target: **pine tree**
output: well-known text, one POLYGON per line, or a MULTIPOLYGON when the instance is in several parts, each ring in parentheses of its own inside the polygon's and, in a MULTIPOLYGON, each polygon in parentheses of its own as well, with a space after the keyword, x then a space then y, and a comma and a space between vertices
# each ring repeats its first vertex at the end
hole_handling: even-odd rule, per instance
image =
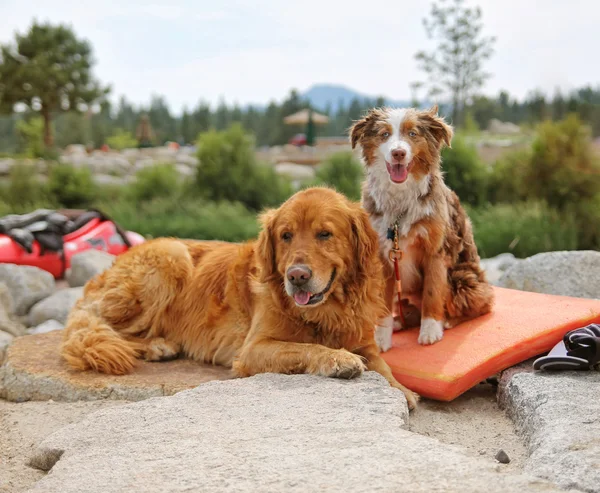
POLYGON ((427 80, 424 84, 429 87, 429 96, 433 98, 448 96, 452 103, 452 119, 454 125, 461 125, 464 110, 470 99, 483 85, 489 75, 483 69, 483 63, 492 55, 495 38, 482 36, 482 10, 478 7, 474 8, 466 7, 463 0, 441 0, 439 4, 434 2, 431 11, 431 17, 423 22, 429 38, 437 40, 437 47, 431 52, 420 51, 415 56, 422 70, 427 74, 427 80))
POLYGON ((91 73, 93 62, 91 47, 88 42, 77 38, 70 27, 63 25, 39 24, 35 21, 25 35, 16 34, 15 44, 0 45, 0 108, 5 111, 12 112, 16 103, 26 104, 30 109, 40 112, 44 122, 44 142, 46 147, 53 147, 52 121, 53 113, 60 111, 79 111, 108 93, 108 88, 103 88, 91 73))

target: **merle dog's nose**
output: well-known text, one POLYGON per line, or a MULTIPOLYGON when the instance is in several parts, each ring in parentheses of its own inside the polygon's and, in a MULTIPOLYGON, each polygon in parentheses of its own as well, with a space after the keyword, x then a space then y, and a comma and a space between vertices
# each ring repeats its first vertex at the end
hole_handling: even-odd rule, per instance
POLYGON ((286 273, 288 279, 290 283, 297 287, 300 287, 307 283, 312 277, 312 271, 308 266, 299 264, 298 265, 294 265, 289 268, 286 273))
POLYGON ((406 156, 406 150, 402 149, 396 149, 392 151, 392 156, 395 160, 399 161, 403 160, 406 156))

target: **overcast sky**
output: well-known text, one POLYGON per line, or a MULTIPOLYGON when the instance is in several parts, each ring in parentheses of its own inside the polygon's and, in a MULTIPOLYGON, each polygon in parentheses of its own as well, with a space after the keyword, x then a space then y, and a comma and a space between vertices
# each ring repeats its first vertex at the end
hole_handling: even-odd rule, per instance
MULTIPOLYGON (((15 31, 24 31, 34 18, 71 24, 77 33, 92 43, 97 64, 94 72, 104 82, 113 85, 112 98, 122 94, 135 103, 147 103, 152 93, 164 95, 173 109, 178 112, 183 105, 194 106, 201 98, 215 104, 223 96, 228 103, 264 103, 272 99, 281 100, 293 86, 302 91, 316 83, 342 84, 369 95, 381 94, 393 99, 410 98, 409 83, 421 78, 414 60, 414 52, 431 47, 420 20, 429 12, 431 2, 394 0, 299 0, 295 2, 287 0, 180 0, 145 2, 134 0, 106 1, 68 0, 0 0, 0 42, 10 41, 15 31)), ((587 84, 600 85, 600 2, 596 0, 470 0, 483 8, 486 34, 497 36, 496 52, 486 67, 493 74, 483 91, 489 95, 503 89, 520 98, 536 87, 553 94, 556 87, 567 89, 587 84)))

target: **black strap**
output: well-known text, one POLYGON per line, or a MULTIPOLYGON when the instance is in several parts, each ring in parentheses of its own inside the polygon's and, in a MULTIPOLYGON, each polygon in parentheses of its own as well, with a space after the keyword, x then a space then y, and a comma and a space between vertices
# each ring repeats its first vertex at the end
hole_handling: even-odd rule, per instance
POLYGON ((570 331, 564 336, 564 343, 567 350, 567 355, 584 359, 588 361, 590 366, 594 366, 600 362, 600 325, 596 324, 590 324, 588 326, 570 331))

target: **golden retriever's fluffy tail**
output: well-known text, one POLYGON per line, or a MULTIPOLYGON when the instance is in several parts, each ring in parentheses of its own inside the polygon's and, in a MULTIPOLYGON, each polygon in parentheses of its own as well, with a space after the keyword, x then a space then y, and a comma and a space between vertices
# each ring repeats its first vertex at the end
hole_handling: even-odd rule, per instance
POLYGON ((105 321, 91 310, 77 306, 70 315, 65 328, 65 335, 61 350, 62 355, 70 366, 78 370, 93 370, 103 373, 117 375, 127 374, 133 369, 140 354, 134 342, 126 340, 105 321))

